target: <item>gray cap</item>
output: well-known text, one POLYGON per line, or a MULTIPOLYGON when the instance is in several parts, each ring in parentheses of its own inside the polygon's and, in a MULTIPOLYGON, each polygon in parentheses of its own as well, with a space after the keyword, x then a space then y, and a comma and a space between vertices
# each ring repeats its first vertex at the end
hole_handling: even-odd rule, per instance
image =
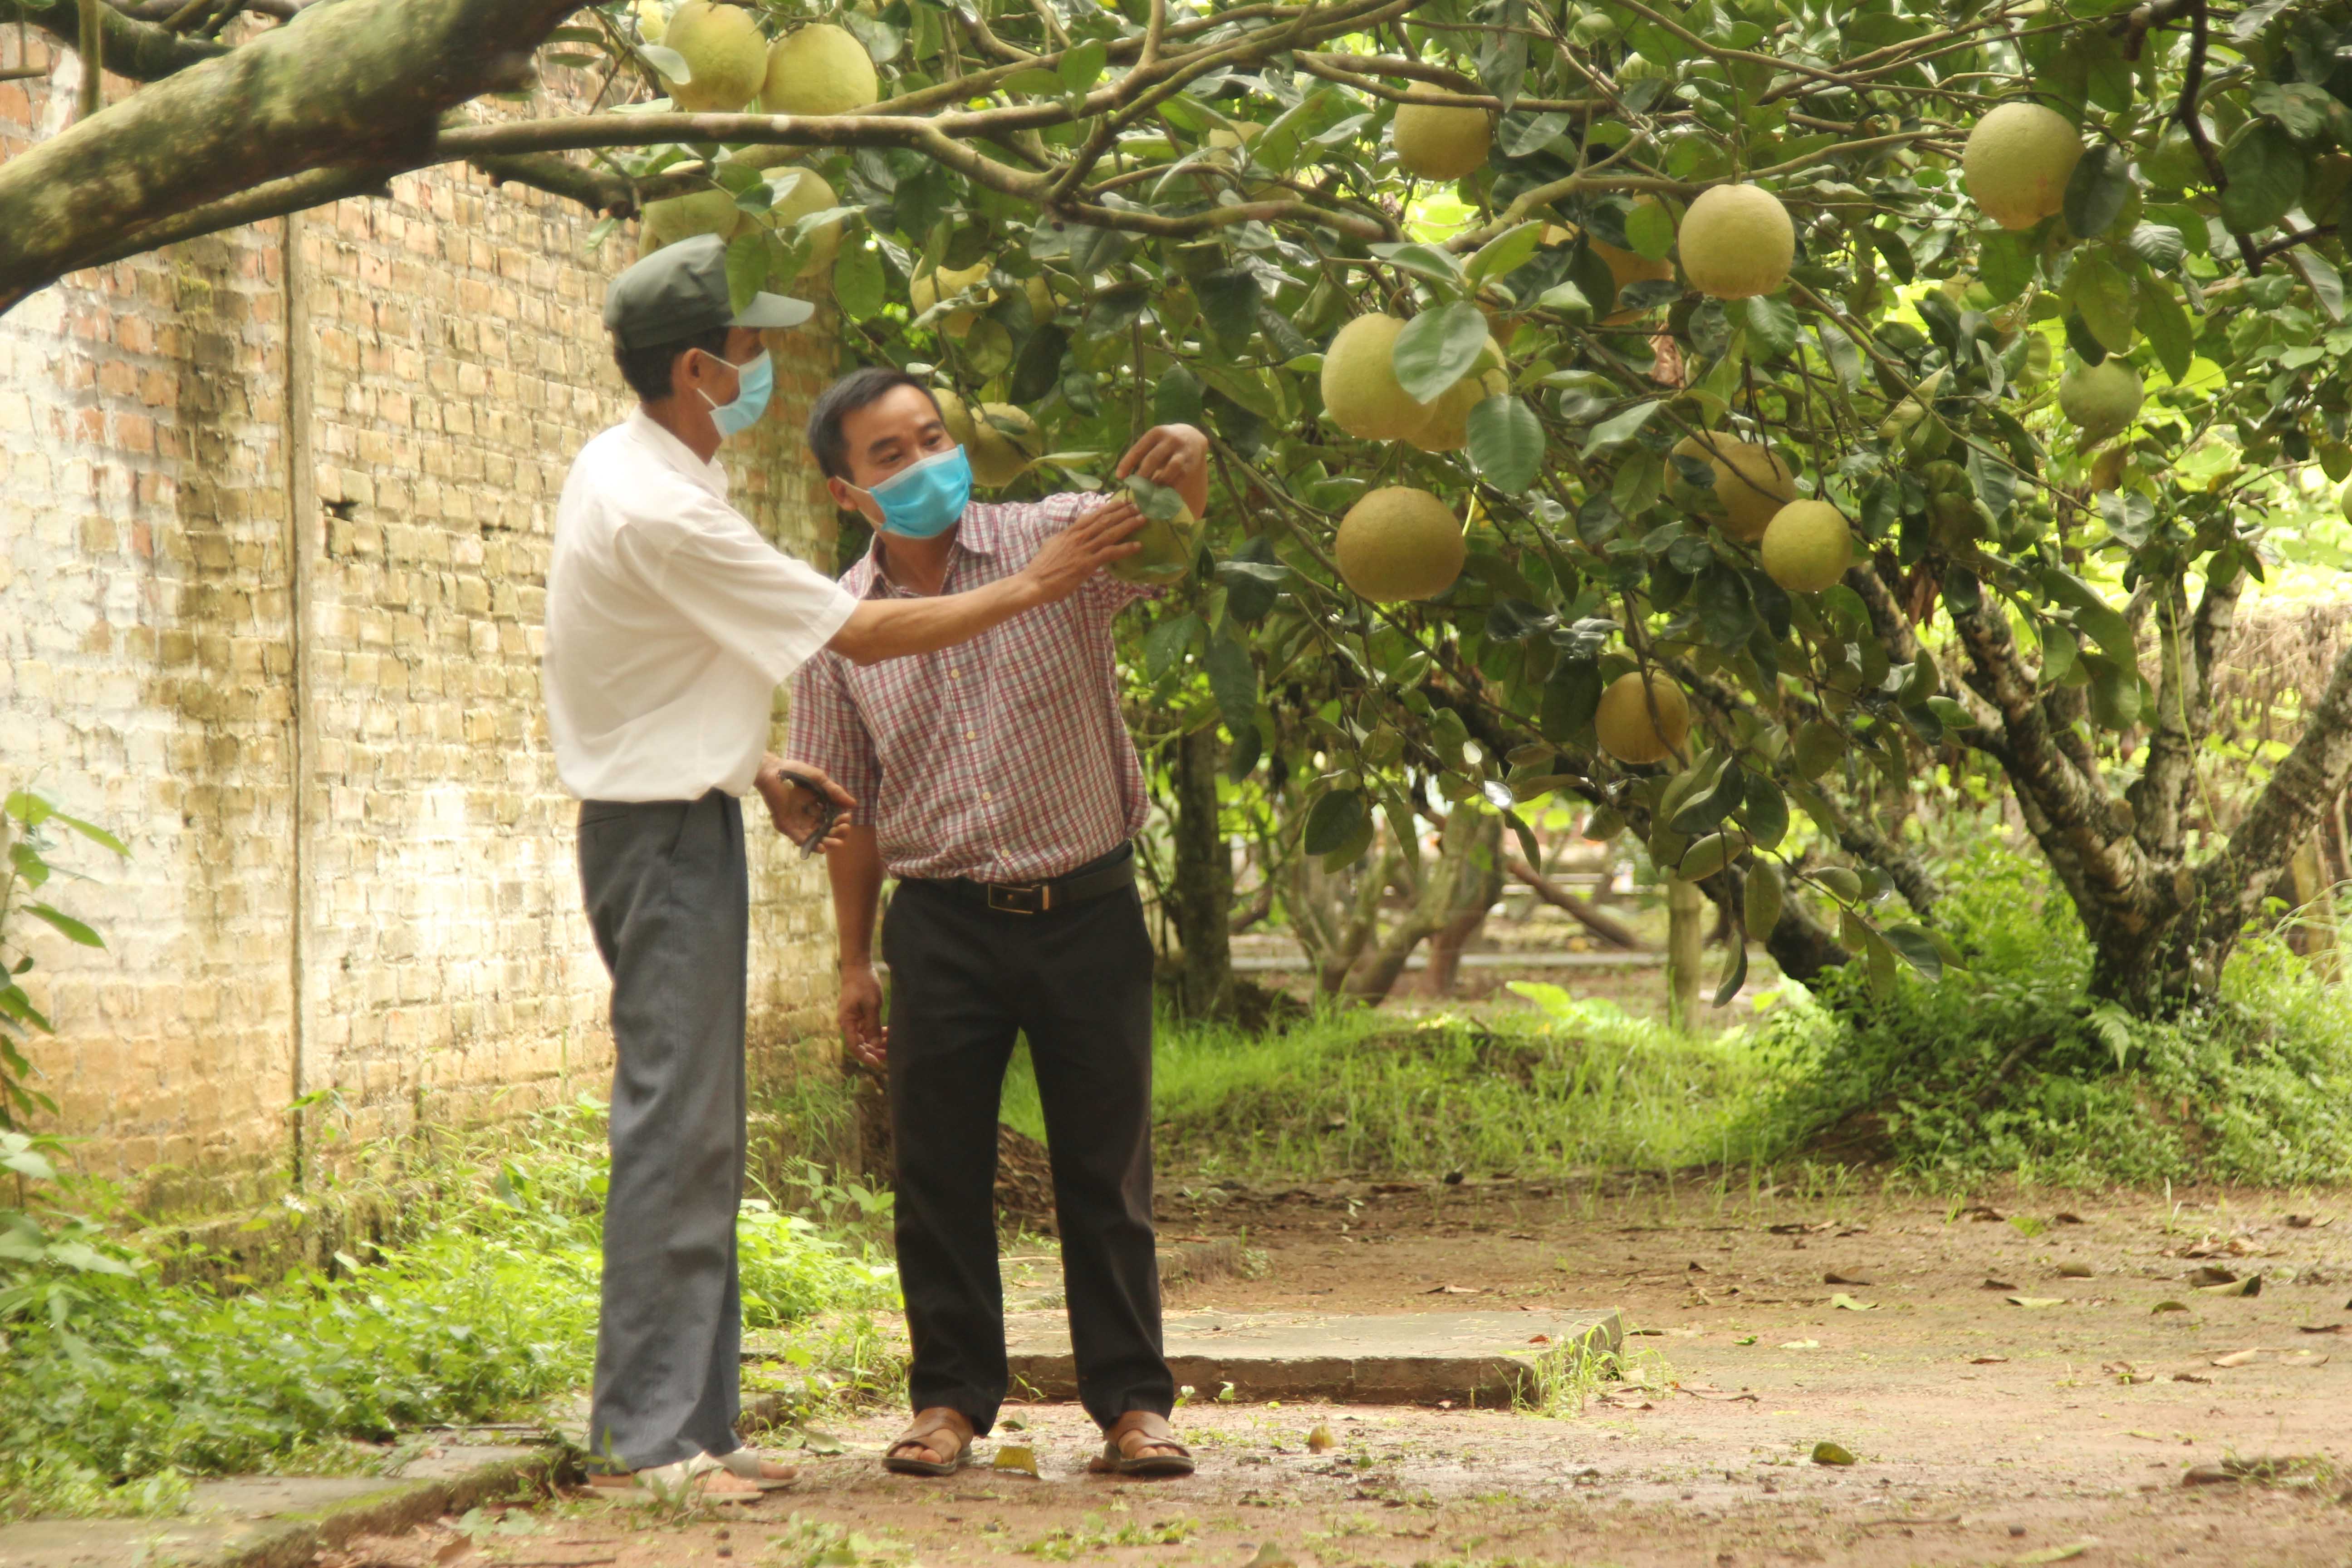
POLYGON ((715 235, 701 235, 668 245, 632 264, 610 285, 602 317, 623 348, 641 348, 691 338, 723 327, 792 328, 809 321, 815 308, 808 302, 772 292, 758 292, 740 312, 732 309, 726 266, 727 244, 715 235))

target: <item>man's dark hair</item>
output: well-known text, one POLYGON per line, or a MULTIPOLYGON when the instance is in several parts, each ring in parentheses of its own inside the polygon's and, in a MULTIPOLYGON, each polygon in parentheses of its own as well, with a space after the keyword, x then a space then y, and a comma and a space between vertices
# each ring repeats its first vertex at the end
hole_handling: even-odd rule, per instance
POLYGON ((677 358, 695 348, 713 356, 723 358, 730 330, 723 326, 699 335, 635 348, 625 348, 615 341, 614 360, 625 383, 643 402, 658 402, 672 395, 672 373, 677 358))
POLYGON ((834 384, 820 395, 810 413, 805 438, 822 473, 830 478, 848 479, 847 452, 842 426, 846 416, 873 403, 898 387, 911 386, 922 391, 937 410, 938 401, 921 378, 887 365, 862 367, 834 384))

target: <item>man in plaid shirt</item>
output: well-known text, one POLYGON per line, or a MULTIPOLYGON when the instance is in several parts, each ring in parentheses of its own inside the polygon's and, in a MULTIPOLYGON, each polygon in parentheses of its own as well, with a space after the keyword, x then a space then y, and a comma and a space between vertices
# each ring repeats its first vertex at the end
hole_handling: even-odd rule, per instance
MULTIPOLYGON (((1148 816, 1145 781, 1118 706, 1112 635, 1116 614, 1151 593, 1102 574, 1061 603, 1027 612, 951 650, 863 667, 822 652, 795 679, 790 754, 823 768, 857 801, 847 839, 828 859, 840 939, 841 1023, 851 1049, 878 1069, 887 1054, 896 1164, 896 1241, 912 1344, 912 1425, 884 1461, 900 1474, 950 1474, 992 1426, 1008 1385, 993 1195, 1000 1086, 1017 1033, 1026 1035, 1045 1115, 1081 1401, 1108 1436, 1097 1468, 1132 1475, 1189 1475, 1193 1462, 1167 1423, 1176 1390, 1163 1355, 1151 1203, 1150 1116, 1153 952, 1134 887, 1131 840, 1148 816), (899 879, 881 935, 894 985, 887 1027, 870 950, 884 874, 899 879)), ((826 392, 811 414, 808 442, 837 503, 877 525, 873 550, 840 580, 861 601, 965 593, 1013 573, 1082 513, 1133 511, 1133 502, 1071 493, 1003 505, 969 502, 969 469, 922 382, 877 366, 856 372, 826 392)), ((1206 437, 1189 426, 1162 426, 1145 434, 1116 468, 1176 488, 1197 517, 1207 508, 1206 437)))

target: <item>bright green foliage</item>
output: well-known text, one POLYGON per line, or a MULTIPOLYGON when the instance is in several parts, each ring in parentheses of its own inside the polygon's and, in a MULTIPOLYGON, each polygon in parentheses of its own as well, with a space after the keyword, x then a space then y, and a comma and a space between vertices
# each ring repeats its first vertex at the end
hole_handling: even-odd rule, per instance
POLYGON ((2092 956, 2072 908, 2035 866, 1988 848, 1956 868, 1944 920, 1970 966, 1931 985, 1906 978, 1877 998, 1849 978, 1830 982, 1821 1005, 1795 1004, 1769 1014, 1761 1042, 1776 1092, 1756 1110, 1762 1145, 1783 1150, 1827 1147, 1845 1159, 1880 1160, 1937 1186, 2010 1174, 2058 1184, 2201 1179, 2276 1185, 2342 1181, 2352 1175, 2352 1024, 2338 989, 2324 983, 2274 938, 2248 941, 2231 962, 2217 1003, 2168 1022, 2147 1022, 2083 996, 2092 956))
MULTIPOLYGON (((599 1273, 599 1207, 606 1174, 601 1106, 585 1103, 537 1120, 488 1170, 465 1160, 412 1179, 441 1195, 408 1216, 414 1237, 364 1264, 340 1255, 331 1277, 307 1273, 263 1289, 227 1295, 203 1285, 156 1286, 145 1259, 90 1239, 116 1267, 108 1274, 0 1258, 0 1516, 46 1508, 136 1511, 172 1500, 169 1487, 108 1489, 121 1480, 307 1465, 333 1438, 384 1439, 422 1424, 532 1417, 542 1400, 583 1385, 593 1362, 599 1273)), ((896 1306, 894 1274, 800 1218, 752 1201, 738 1221, 746 1323, 752 1330, 803 1323, 825 1311, 896 1306)))
POLYGON ((64 828, 121 855, 128 854, 123 845, 106 830, 58 811, 51 802, 30 791, 15 791, 0 799, 0 1133, 11 1132, 37 1110, 55 1112, 55 1103, 30 1085, 37 1071, 22 1049, 32 1036, 50 1033, 49 1021, 35 1005, 21 981, 37 964, 26 944, 29 931, 37 926, 79 946, 103 947, 102 938, 89 925, 55 906, 46 888, 56 872, 48 858, 55 847, 54 829, 64 828))

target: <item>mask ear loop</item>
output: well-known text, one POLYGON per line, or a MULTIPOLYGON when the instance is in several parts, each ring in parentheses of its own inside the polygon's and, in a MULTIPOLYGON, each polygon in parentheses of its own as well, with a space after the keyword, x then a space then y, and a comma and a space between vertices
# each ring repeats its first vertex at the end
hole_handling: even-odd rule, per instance
MULTIPOLYGON (((724 359, 722 355, 712 355, 706 351, 698 347, 689 351, 705 356, 735 371, 737 375, 737 393, 727 401, 730 403, 740 396, 742 389, 741 379, 743 367, 735 365, 724 359)), ((707 390, 698 385, 695 390, 714 411, 725 405, 712 398, 707 390)))

